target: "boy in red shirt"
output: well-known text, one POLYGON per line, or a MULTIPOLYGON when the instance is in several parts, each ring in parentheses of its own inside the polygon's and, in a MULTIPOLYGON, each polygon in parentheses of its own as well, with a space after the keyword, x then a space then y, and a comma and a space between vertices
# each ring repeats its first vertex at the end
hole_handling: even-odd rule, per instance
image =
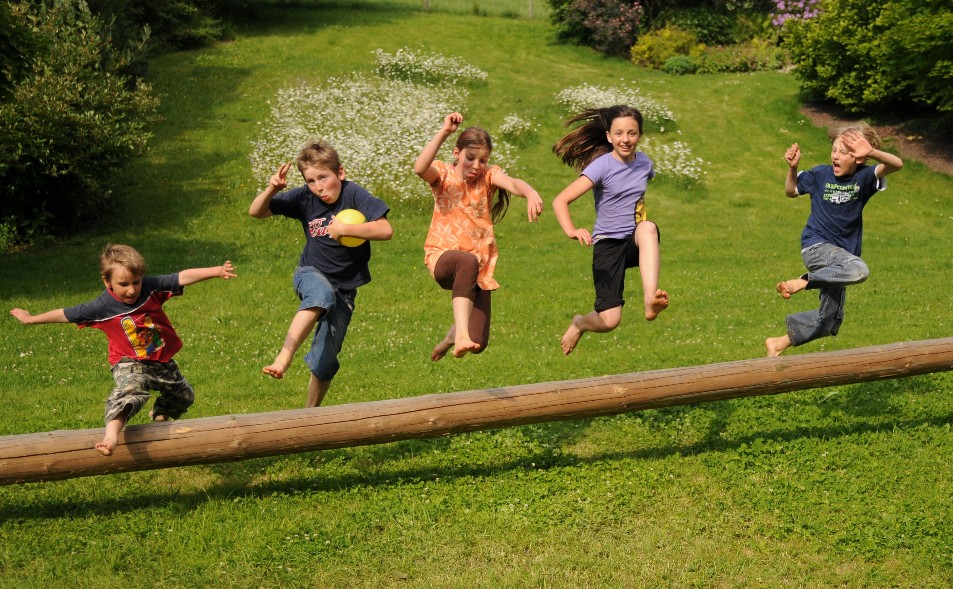
POLYGON ((146 263, 138 251, 128 245, 108 245, 100 256, 101 276, 106 289, 97 299, 77 306, 52 310, 36 316, 18 307, 9 312, 23 324, 76 323, 80 328, 90 327, 102 330, 108 338, 109 359, 116 385, 106 403, 105 417, 106 427, 105 436, 95 447, 102 455, 110 456, 118 443, 118 434, 131 417, 138 413, 149 399, 151 390, 160 391, 149 417, 156 421, 179 418, 194 402, 194 391, 179 371, 173 356, 182 348, 182 342, 162 308, 164 302, 183 293, 183 286, 218 277, 227 280, 236 276, 230 262, 214 267, 189 269, 173 274, 158 276, 145 276, 146 263))

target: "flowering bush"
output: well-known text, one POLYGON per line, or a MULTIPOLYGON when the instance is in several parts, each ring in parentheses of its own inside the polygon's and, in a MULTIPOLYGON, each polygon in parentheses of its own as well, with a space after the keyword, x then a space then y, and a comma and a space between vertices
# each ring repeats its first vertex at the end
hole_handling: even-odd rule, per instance
POLYGON ((588 46, 608 55, 625 55, 638 36, 644 17, 644 10, 640 1, 610 0, 571 0, 555 9, 552 17, 557 29, 557 34, 560 38, 588 46))
POLYGON ((771 16, 771 21, 772 25, 779 27, 783 26, 786 22, 792 19, 797 20, 807 20, 816 17, 820 11, 820 0, 775 0, 775 9, 771 16))
POLYGON ((437 54, 423 54, 405 47, 400 49, 395 54, 390 54, 380 49, 374 50, 377 72, 382 77, 422 83, 430 83, 446 81, 456 84, 463 84, 471 82, 482 82, 488 77, 486 72, 458 58, 448 57, 437 54))
MULTIPOLYGON (((349 178, 376 194, 398 200, 428 194, 426 185, 413 173, 413 163, 423 147, 433 136, 447 112, 462 111, 468 94, 457 76, 438 87, 393 76, 394 72, 424 72, 432 80, 441 73, 438 64, 454 63, 453 68, 481 79, 478 69, 453 59, 435 55, 423 59, 413 52, 398 52, 409 64, 396 64, 394 57, 378 50, 378 71, 384 71, 384 76, 354 76, 328 79, 317 85, 303 83, 279 91, 273 103, 270 120, 260 124, 259 141, 254 143, 250 161, 254 176, 262 184, 266 183, 281 162, 294 160, 301 145, 308 137, 320 137, 329 141, 338 151, 349 178)), ((514 165, 516 160, 512 146, 505 141, 495 138, 492 162, 504 167, 514 165)), ((438 157, 449 160, 452 148, 448 140, 438 157)))

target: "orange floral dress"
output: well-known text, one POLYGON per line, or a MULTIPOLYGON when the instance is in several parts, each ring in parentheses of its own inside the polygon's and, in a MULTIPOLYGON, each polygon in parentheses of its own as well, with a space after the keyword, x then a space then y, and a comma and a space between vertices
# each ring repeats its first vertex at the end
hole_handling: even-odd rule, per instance
POLYGON ((477 257, 479 268, 477 283, 480 288, 488 291, 497 289, 499 285, 493 277, 498 255, 498 251, 491 214, 492 196, 496 189, 491 182, 493 175, 503 171, 497 166, 489 167, 473 184, 457 178, 452 165, 441 161, 435 161, 433 165, 439 171, 439 179, 432 188, 434 199, 434 209, 431 223, 424 246, 425 254, 424 261, 433 277, 438 258, 447 250, 457 250, 472 253, 477 257))

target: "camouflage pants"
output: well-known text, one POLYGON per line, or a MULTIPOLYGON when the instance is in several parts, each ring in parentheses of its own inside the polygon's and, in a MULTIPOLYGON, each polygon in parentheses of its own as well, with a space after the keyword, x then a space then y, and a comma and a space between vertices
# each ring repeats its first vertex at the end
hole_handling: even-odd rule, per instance
POLYGON ((160 393, 154 404, 153 415, 177 419, 194 403, 194 391, 179 370, 174 359, 168 362, 140 361, 123 358, 112 367, 115 383, 115 387, 106 402, 105 417, 106 424, 127 410, 126 421, 141 410, 151 396, 150 391, 155 390, 160 393))

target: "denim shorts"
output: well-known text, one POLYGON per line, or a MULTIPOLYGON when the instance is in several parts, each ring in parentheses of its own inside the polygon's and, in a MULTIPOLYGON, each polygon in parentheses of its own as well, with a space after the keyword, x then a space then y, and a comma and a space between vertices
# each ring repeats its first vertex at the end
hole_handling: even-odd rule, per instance
POLYGON ((311 266, 302 266, 295 270, 293 277, 295 291, 301 302, 299 310, 319 308, 324 310, 317 323, 310 349, 304 359, 311 373, 318 379, 324 381, 331 381, 340 368, 338 358, 353 312, 357 290, 336 290, 322 272, 311 266))

